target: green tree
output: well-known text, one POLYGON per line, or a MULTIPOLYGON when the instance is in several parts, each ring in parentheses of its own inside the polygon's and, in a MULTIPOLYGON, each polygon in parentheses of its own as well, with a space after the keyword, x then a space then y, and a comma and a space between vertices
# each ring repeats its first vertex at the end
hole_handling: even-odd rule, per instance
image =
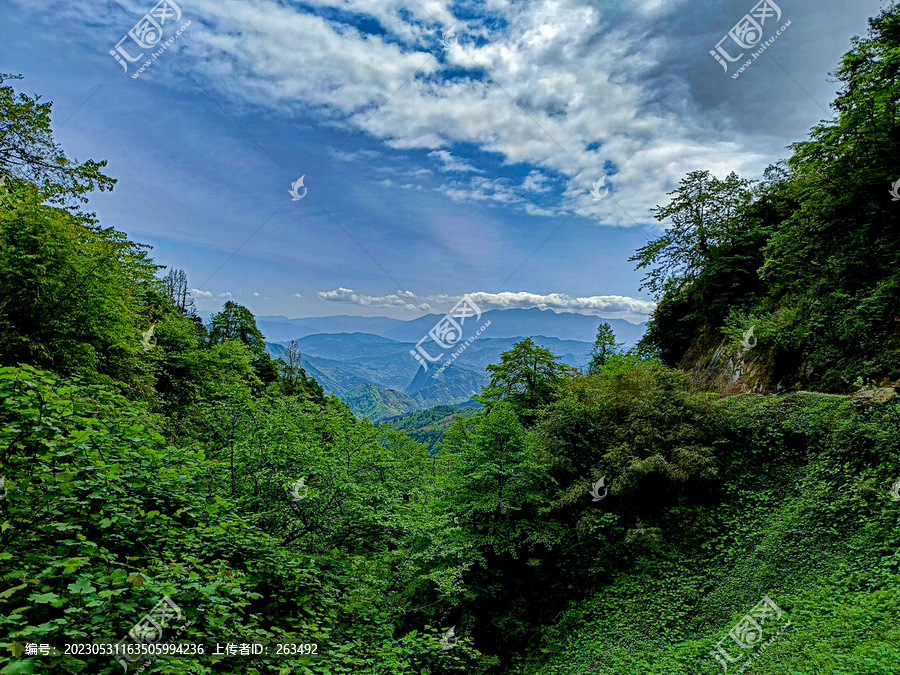
POLYGON ((649 268, 642 285, 658 297, 674 284, 690 283, 713 261, 719 248, 731 244, 746 226, 746 220, 742 218, 753 196, 750 182, 732 173, 722 182, 707 171, 694 171, 681 181, 679 188, 671 193, 672 199, 668 205, 656 207, 656 220, 671 222, 662 236, 639 249, 630 260, 638 262, 637 269, 649 268))
POLYGON ((638 521, 653 525, 663 520, 667 508, 700 499, 719 474, 715 446, 720 441, 722 426, 713 408, 711 395, 697 389, 685 374, 656 363, 637 360, 623 360, 620 367, 607 367, 592 375, 572 378, 561 389, 559 399, 551 405, 536 431, 542 447, 553 460, 554 478, 567 489, 557 500, 557 506, 575 508, 580 517, 578 528, 586 528, 598 515, 595 510, 579 507, 593 482, 605 476, 612 500, 607 504, 614 508, 621 523, 629 528, 638 527, 638 521))
POLYGON ((133 381, 145 377, 140 335, 148 328, 147 297, 159 285, 154 276, 158 268, 147 256, 145 247, 129 241, 123 233, 88 225, 83 219, 65 210, 46 205, 34 188, 28 187, 21 192, 22 200, 0 212, 0 358, 6 364, 31 363, 68 373, 98 372, 123 381, 133 381))
POLYGON ((609 323, 603 322, 598 327, 597 336, 591 352, 591 358, 588 367, 588 372, 595 372, 605 364, 610 356, 620 353, 619 348, 625 343, 616 343, 614 333, 609 323))
MULTIPOLYGON (((61 203, 70 196, 82 202, 87 202, 86 194, 95 190, 111 190, 117 181, 101 173, 101 169, 107 165, 106 161, 96 162, 92 160, 82 163, 69 159, 53 138, 51 124, 52 102, 40 102, 40 96, 30 97, 24 94, 16 94, 13 88, 8 86, 0 86, 0 176, 16 178, 39 186, 43 192, 43 196, 53 202, 61 203)), ((10 79, 21 79, 20 75, 0 74, 0 85, 10 79)))
POLYGON ((230 340, 237 340, 247 345, 254 357, 254 368, 258 376, 263 383, 269 383, 278 379, 278 366, 266 351, 265 338, 257 326, 253 315, 247 308, 232 301, 227 301, 221 312, 215 314, 210 318, 209 327, 209 344, 214 345, 230 340))
POLYGON ((462 597, 463 616, 491 650, 514 651, 526 640, 531 621, 559 610, 558 595, 547 600, 546 593, 556 575, 555 565, 549 552, 565 535, 564 529, 547 517, 548 498, 556 486, 548 475, 548 465, 535 449, 533 441, 519 418, 519 413, 509 401, 501 400, 474 417, 454 422, 444 443, 441 456, 451 458, 453 469, 446 486, 445 507, 451 515, 448 520, 456 525, 446 538, 448 549, 455 553, 466 593, 462 597))
POLYGON ((486 367, 491 376, 490 384, 482 392, 478 398, 483 402, 502 399, 507 400, 524 414, 529 415, 538 408, 552 400, 555 389, 562 380, 568 369, 564 364, 559 363, 559 358, 546 349, 535 344, 530 337, 515 344, 512 349, 502 353, 500 364, 491 364, 486 367))

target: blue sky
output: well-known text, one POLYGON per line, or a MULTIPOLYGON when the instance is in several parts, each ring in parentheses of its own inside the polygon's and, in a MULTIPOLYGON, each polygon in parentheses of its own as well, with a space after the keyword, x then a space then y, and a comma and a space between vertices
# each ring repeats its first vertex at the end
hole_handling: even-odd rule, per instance
MULTIPOLYGON (((154 45, 125 71, 110 53, 155 2, 1 0, 0 71, 26 75, 15 87, 54 102, 55 133, 71 157, 109 160, 108 173, 120 181, 114 192, 95 196, 90 204, 103 221, 152 246, 158 262, 187 270, 200 309, 214 309, 230 297, 259 315, 316 316, 339 314, 380 315, 406 319, 449 310, 463 293, 474 294, 481 308, 537 307, 642 321, 654 307, 628 257, 659 229, 651 213, 688 171, 703 169, 758 178, 818 121, 829 116, 834 87, 827 74, 883 4, 877 0, 776 0, 778 9, 760 12, 764 41, 790 20, 790 25, 737 80, 731 77, 748 55, 724 70, 709 53, 756 4, 753 0, 514 1, 346 0, 342 2, 270 0, 177 0, 156 13, 169 48, 133 79, 154 45), (293 202, 288 190, 302 174, 307 194, 293 202), (604 175, 610 191, 599 201, 589 191, 604 175)), ((134 57, 142 50, 128 37, 122 47, 134 57)))

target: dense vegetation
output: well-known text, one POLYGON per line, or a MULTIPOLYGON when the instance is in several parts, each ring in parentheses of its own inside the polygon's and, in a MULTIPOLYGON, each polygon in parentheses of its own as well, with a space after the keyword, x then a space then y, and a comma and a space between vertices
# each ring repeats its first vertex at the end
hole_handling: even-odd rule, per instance
POLYGON ((395 430, 403 431, 409 437, 426 445, 432 450, 439 446, 443 440, 447 429, 456 418, 472 416, 477 413, 477 406, 462 406, 443 405, 416 412, 403 416, 399 419, 388 421, 395 430))
POLYGON ((273 361, 249 310, 230 302, 206 324, 195 317, 182 271, 163 273, 144 248, 80 210, 87 191, 113 186, 101 163, 67 160, 48 134, 50 106, 0 86, 0 165, 6 188, 0 208, 0 463, 5 492, 0 505, 0 618, 4 631, 0 673, 111 673, 121 668, 109 655, 24 655, 26 643, 117 642, 164 596, 173 599, 188 622, 178 639, 190 642, 316 642, 318 656, 161 658, 138 665, 149 673, 644 675, 715 673, 722 668, 710 651, 766 595, 791 622, 754 660, 753 673, 889 674, 900 664, 900 499, 892 501, 891 484, 900 478, 900 405, 892 393, 717 397, 671 366, 692 345, 718 331, 732 338, 753 320, 773 365, 810 387, 845 388, 858 378, 894 378, 897 236, 881 182, 892 170, 888 128, 897 124, 895 78, 900 52, 900 11, 894 6, 874 21, 872 39, 857 42, 842 64, 837 122, 820 128, 765 185, 692 173, 660 215, 673 223, 665 235, 636 254, 661 302, 643 348, 622 353, 608 325, 600 325, 589 365, 580 372, 526 338, 486 369, 491 381, 476 398, 482 407, 451 419, 440 409, 395 427, 359 420, 301 369, 297 352, 273 361), (402 429, 433 431, 444 426, 441 438, 410 438, 402 429))
POLYGON ((770 381, 846 393, 858 382, 900 380, 900 216, 890 188, 900 177, 900 117, 897 106, 900 89, 900 15, 894 5, 872 20, 869 38, 856 40, 834 74, 842 87, 833 105, 834 117, 813 128, 809 139, 793 145, 791 157, 770 167, 763 183, 752 183, 733 175, 721 180, 701 170, 686 177, 668 205, 658 208, 657 217, 672 222, 665 236, 640 249, 634 259, 650 271, 644 282, 661 300, 646 339, 670 366, 679 362, 700 334, 725 335, 733 345, 753 326, 759 343, 753 355, 769 365, 770 381))

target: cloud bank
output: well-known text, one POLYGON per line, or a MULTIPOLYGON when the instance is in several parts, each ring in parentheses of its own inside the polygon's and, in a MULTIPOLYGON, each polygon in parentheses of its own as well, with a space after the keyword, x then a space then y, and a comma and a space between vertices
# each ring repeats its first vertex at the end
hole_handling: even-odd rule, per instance
MULTIPOLYGON (((612 318, 621 318, 636 323, 646 321, 657 305, 653 302, 624 296, 612 295, 581 297, 572 297, 558 292, 544 295, 521 291, 496 293, 474 292, 467 294, 483 311, 494 309, 529 309, 534 308, 612 318)), ((464 296, 436 295, 420 297, 410 291, 399 291, 395 294, 383 296, 372 296, 360 294, 343 287, 334 290, 317 292, 322 301, 353 304, 357 306, 412 309, 428 312, 446 312, 464 296)))

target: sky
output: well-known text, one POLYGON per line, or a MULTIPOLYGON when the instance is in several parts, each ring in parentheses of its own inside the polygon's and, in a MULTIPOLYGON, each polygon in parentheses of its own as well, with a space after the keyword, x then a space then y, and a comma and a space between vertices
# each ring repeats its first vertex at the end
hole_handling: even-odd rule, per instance
POLYGON ((496 0, 449 2, 434 0, 206 0, 116 1, 0 0, 0 71, 25 75, 14 87, 54 102, 54 133, 70 158, 108 160, 107 173, 119 180, 114 192, 93 195, 90 206, 103 223, 151 246, 157 263, 186 270, 199 310, 216 310, 229 298, 258 314, 298 317, 344 314, 412 319, 449 310, 466 293, 483 309, 537 307, 641 322, 655 307, 629 257, 663 230, 652 214, 690 170, 759 179, 767 166, 789 156, 788 144, 804 139, 812 126, 829 117, 836 84, 829 74, 883 4, 878 0, 496 0))

